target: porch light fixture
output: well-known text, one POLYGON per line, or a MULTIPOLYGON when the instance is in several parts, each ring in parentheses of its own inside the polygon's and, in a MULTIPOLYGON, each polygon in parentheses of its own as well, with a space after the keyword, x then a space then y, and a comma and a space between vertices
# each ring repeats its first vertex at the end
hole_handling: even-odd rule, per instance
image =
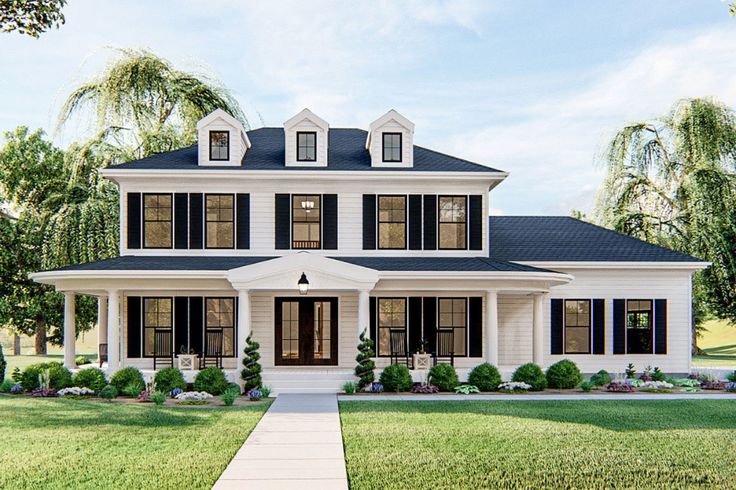
POLYGON ((304 272, 302 274, 298 282, 298 288, 301 295, 306 295, 309 289, 309 282, 304 272))
POLYGON ((309 213, 314 207, 315 202, 311 200, 305 200, 301 202, 301 207, 304 209, 306 213, 309 213))

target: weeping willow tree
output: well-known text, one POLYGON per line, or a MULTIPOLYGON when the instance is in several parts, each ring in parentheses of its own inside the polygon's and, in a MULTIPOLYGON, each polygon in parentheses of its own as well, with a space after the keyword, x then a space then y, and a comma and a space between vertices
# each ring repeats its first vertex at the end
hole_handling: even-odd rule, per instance
POLYGON ((696 275, 694 284, 696 323, 706 311, 736 323, 736 157, 736 118, 733 110, 713 99, 684 99, 677 102, 668 114, 654 120, 630 124, 620 130, 611 141, 605 154, 606 177, 597 197, 596 214, 599 222, 618 231, 713 262, 713 266, 696 275))

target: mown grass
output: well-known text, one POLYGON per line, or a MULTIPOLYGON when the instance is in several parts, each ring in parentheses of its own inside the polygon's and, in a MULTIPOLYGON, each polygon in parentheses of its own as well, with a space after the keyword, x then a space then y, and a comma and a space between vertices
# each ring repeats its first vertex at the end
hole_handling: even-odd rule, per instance
POLYGON ((736 401, 704 400, 670 401, 537 401, 340 402, 348 474, 352 489, 527 488, 732 488, 736 479, 736 401))
POLYGON ((724 320, 710 320, 703 323, 705 330, 702 335, 698 339, 698 346, 704 351, 705 355, 701 356, 694 356, 693 361, 693 367, 713 367, 736 368, 736 326, 724 320))
POLYGON ((208 488, 212 486, 263 414, 268 404, 239 408, 156 408, 151 405, 128 404, 54 399, 35 399, 0 396, 0 488, 89 489, 114 488, 208 488))

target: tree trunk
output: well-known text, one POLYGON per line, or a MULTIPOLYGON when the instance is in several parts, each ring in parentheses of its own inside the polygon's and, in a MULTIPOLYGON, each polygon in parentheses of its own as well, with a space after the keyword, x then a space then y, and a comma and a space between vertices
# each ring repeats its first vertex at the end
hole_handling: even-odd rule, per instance
POLYGON ((35 347, 35 351, 36 355, 46 355, 47 353, 46 322, 44 318, 38 318, 36 322, 35 347))
POLYGON ((17 356, 21 355, 21 340, 20 336, 16 333, 14 333, 13 338, 13 356, 17 356))

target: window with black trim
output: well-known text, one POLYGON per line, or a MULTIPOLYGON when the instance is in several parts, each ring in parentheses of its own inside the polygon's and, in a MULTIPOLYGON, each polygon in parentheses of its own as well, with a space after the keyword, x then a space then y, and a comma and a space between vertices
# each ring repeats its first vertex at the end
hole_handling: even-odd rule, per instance
POLYGON ((406 249, 406 196, 378 196, 378 249, 406 249))
POLYGON ((591 312, 591 300, 565 300, 565 354, 590 354, 591 312))
POLYGON ((382 356, 386 357, 391 355, 391 331, 403 331, 406 339, 407 331, 406 298, 378 298, 377 302, 378 306, 378 356, 382 356))
POLYGON ((467 196, 440 196, 438 200, 438 245, 439 249, 449 250, 454 249, 466 249, 467 209, 467 196))
POLYGON ((653 300, 627 300, 626 305, 627 313, 626 336, 627 354, 653 354, 653 300))
POLYGON ((172 194, 144 194, 143 203, 143 220, 144 248, 172 248, 172 194))
POLYGON ((438 332, 442 330, 453 332, 454 356, 466 356, 467 326, 467 298, 438 298, 438 332))
POLYGON ((317 136, 316 132, 297 132, 297 161, 316 161, 316 142, 317 136))
POLYGON ((233 357, 235 352, 235 298, 206 298, 206 333, 211 333, 222 332, 222 352, 224 357, 233 357))
POLYGON ((383 162, 402 162, 402 133, 383 132, 382 135, 382 148, 383 162))
POLYGON ((206 235, 206 248, 221 249, 227 249, 234 248, 234 195, 230 194, 206 194, 206 201, 205 225, 206 235))
POLYGON ((156 332, 166 332, 170 337, 168 343, 169 346, 173 346, 172 325, 172 297, 166 297, 164 298, 143 298, 143 335, 144 357, 153 357, 155 353, 155 342, 156 332))
POLYGON ((225 161, 229 160, 229 131, 210 131, 209 135, 210 140, 209 145, 210 161, 225 161))
POLYGON ((294 195, 292 198, 292 249, 317 249, 321 248, 321 195, 294 195))

